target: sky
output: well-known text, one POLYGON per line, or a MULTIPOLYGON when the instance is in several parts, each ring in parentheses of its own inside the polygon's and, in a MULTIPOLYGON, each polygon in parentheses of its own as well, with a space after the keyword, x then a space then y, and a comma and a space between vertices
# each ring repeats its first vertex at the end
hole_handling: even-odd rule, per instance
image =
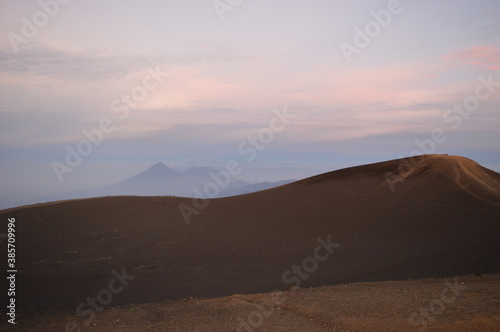
POLYGON ((240 177, 249 181, 301 178, 341 168, 431 152, 465 156, 500 172, 500 0, 411 1, 283 0, 153 0, 147 1, 113 0, 104 1, 50 0, 30 1, 0 0, 0 199, 21 200, 110 184, 131 177, 159 160, 172 167, 213 166, 224 168, 230 160, 237 160, 244 167, 240 177))

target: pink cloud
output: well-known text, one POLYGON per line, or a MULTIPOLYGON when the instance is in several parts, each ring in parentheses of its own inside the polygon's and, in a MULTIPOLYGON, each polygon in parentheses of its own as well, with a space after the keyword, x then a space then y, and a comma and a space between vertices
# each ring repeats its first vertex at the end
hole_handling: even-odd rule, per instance
POLYGON ((454 52, 445 56, 446 59, 453 62, 459 62, 476 68, 492 70, 500 70, 500 49, 492 46, 483 46, 479 45, 477 46, 473 46, 465 50, 454 52))

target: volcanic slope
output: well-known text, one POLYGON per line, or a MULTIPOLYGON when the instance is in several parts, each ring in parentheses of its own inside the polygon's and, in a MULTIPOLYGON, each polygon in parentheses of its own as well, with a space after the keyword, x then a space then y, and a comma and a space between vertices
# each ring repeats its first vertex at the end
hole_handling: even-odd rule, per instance
POLYGON ((426 155, 344 169, 320 175, 279 187, 251 194, 210 200, 207 206, 191 217, 187 225, 179 210, 179 204, 193 205, 193 199, 174 197, 109 197, 49 203, 0 211, 0 221, 5 224, 8 218, 16 217, 16 241, 18 268, 18 310, 57 308, 74 309, 88 297, 95 297, 100 290, 108 287, 114 270, 134 277, 119 294, 114 295, 113 305, 152 302, 192 297, 217 297, 240 293, 256 293, 288 288, 292 285, 309 286, 332 285, 345 283, 437 277, 499 271, 500 227, 500 175, 466 158, 442 155, 426 155), (305 258, 314 257, 319 238, 340 244, 326 260, 318 262, 313 271, 307 273, 302 266, 305 258), (293 265, 301 266, 301 274, 292 271, 293 265))

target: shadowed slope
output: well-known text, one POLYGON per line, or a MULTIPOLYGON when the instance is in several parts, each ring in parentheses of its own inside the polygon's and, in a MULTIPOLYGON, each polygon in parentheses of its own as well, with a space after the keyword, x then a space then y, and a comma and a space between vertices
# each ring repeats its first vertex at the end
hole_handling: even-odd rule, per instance
POLYGON ((465 158, 432 155, 413 159, 397 160, 340 170, 257 193, 213 200, 186 225, 178 209, 180 202, 192 206, 192 199, 172 197, 114 197, 74 201, 5 210, 0 213, 3 223, 9 217, 16 217, 19 267, 19 300, 23 308, 65 307, 71 309, 106 286, 112 276, 110 270, 123 268, 135 277, 122 293, 115 296, 113 304, 149 302, 195 296, 211 297, 240 293, 264 292, 294 284, 298 279, 302 286, 480 273, 499 270, 499 175, 465 158), (301 275, 295 279, 283 278, 284 273, 313 255, 318 236, 326 240, 328 236, 340 245, 327 260, 319 262, 316 270, 301 275), (401 164, 410 163, 417 165, 392 190, 385 180, 388 171, 403 177, 401 164))

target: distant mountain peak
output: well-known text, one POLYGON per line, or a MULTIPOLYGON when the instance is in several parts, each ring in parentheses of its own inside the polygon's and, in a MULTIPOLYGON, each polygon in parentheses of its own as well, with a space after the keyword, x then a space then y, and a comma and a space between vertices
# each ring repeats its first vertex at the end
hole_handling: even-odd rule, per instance
POLYGON ((157 162, 152 166, 140 174, 140 175, 145 176, 156 176, 167 175, 176 174, 177 172, 173 170, 161 162, 157 162))
POLYGON ((153 166, 150 167, 150 169, 153 168, 170 168, 163 163, 161 162, 156 162, 153 166))

